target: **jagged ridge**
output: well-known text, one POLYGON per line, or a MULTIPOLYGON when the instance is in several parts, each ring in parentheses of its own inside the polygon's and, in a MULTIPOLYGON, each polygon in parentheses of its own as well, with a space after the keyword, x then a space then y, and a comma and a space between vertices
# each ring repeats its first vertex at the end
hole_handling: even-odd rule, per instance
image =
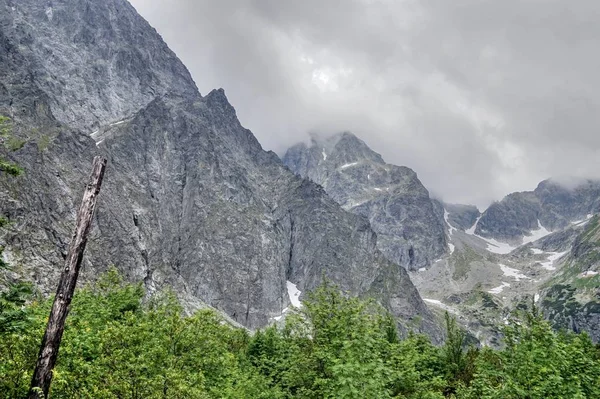
POLYGON ((84 177, 94 154, 103 153, 110 161, 84 265, 84 278, 90 278, 114 263, 130 280, 143 281, 150 292, 171 285, 191 309, 207 304, 228 313, 234 320, 252 328, 265 325, 290 305, 285 281, 295 282, 302 291, 313 289, 325 275, 353 295, 373 295, 397 317, 404 332, 411 319, 422 321, 413 327, 439 341, 442 334, 404 270, 386 259, 376 249, 377 240, 366 219, 344 211, 317 185, 292 175, 274 153, 264 151, 251 132, 241 126, 222 89, 201 97, 185 67, 178 61, 156 33, 125 1, 54 0, 50 9, 32 0, 17 2, 0 0, 1 27, 0 70, 0 111, 14 118, 16 134, 29 140, 19 151, 10 155, 26 169, 26 175, 16 182, 1 178, 2 194, 0 205, 15 222, 6 238, 8 260, 19 267, 19 273, 50 292, 64 255, 84 177))
POLYGON ((436 213, 428 192, 419 180, 415 172, 408 167, 386 164, 380 155, 371 150, 366 144, 351 133, 346 132, 326 139, 313 138, 311 145, 299 144, 290 148, 283 158, 284 163, 294 172, 323 186, 328 194, 344 208, 354 213, 368 218, 378 237, 378 247, 390 260, 412 270, 427 266, 444 254, 447 250, 444 222, 436 213))

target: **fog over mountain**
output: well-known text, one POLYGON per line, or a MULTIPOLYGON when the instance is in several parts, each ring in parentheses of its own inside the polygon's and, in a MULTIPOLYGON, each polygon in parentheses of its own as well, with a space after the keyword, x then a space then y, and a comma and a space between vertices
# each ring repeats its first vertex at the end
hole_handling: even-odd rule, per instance
POLYGON ((224 87, 245 126, 253 130, 264 147, 282 154, 289 146, 305 139, 311 130, 326 134, 353 131, 388 162, 413 168, 430 191, 450 202, 474 203, 482 207, 510 192, 533 189, 541 179, 564 176, 599 177, 600 136, 595 132, 600 123, 598 81, 600 29, 600 3, 590 0, 573 2, 522 0, 466 0, 459 3, 442 0, 400 1, 374 0, 281 2, 273 0, 236 1, 180 0, 132 0, 133 5, 159 32, 190 69, 203 94, 215 87, 224 87))

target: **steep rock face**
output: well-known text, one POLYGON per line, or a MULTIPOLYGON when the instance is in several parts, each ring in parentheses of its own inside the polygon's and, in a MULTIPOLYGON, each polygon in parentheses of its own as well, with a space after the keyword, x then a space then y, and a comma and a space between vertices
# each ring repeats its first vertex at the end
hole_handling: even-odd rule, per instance
MULTIPOLYGON (((131 115, 157 97, 169 92, 192 94, 197 90, 187 70, 151 27, 140 17, 129 3, 119 0, 72 0, 50 1, 26 0, 0 0, 0 19, 4 44, 12 46, 25 61, 29 76, 43 92, 52 93, 47 103, 57 121, 90 133, 105 125, 119 121, 131 115)), ((3 83, 3 89, 12 93, 13 85, 3 83)))
POLYGON ((75 212, 92 157, 100 152, 110 160, 83 268, 83 278, 91 278, 114 263, 130 280, 143 281, 150 292, 169 284, 191 308, 207 304, 225 312, 238 322, 251 328, 263 326, 290 304, 286 286, 289 279, 302 291, 313 289, 325 275, 353 295, 373 295, 397 317, 404 332, 412 319, 423 320, 415 329, 428 333, 438 342, 441 332, 403 269, 385 258, 376 248, 377 240, 366 218, 343 211, 320 187, 291 173, 272 152, 265 152, 250 131, 241 126, 222 89, 201 97, 190 76, 152 28, 124 1, 54 0, 50 9, 32 0, 16 2, 0 0, 0 113, 13 118, 15 135, 27 142, 14 153, 6 154, 24 167, 26 174, 16 179, 0 176, 0 207, 14 221, 4 238, 7 258, 18 273, 35 282, 46 292, 53 290, 74 223, 75 212), (96 59, 108 59, 105 71, 96 76, 96 59))
POLYGON ((541 216, 545 225, 552 230, 566 227, 572 222, 586 219, 588 215, 597 213, 600 209, 600 181, 589 180, 582 182, 571 188, 567 188, 551 180, 546 180, 541 182, 533 192, 539 200, 543 211, 541 216))
POLYGON ((567 188, 551 180, 545 180, 539 184, 535 190, 530 192, 522 192, 510 194, 501 201, 493 204, 484 212, 476 227, 475 233, 482 236, 507 241, 518 242, 523 237, 540 228, 540 225, 550 231, 561 229, 566 227, 572 222, 586 219, 587 215, 597 213, 600 209, 600 182, 588 180, 579 184, 573 188, 567 188))
POLYGON ((388 259, 405 267, 410 270, 415 270, 428 265, 446 251, 446 239, 444 223, 436 213, 428 192, 418 179, 416 173, 407 167, 386 164, 380 155, 371 150, 365 143, 350 133, 343 133, 324 140, 314 139, 311 145, 299 144, 289 149, 282 160, 293 171, 299 175, 308 178, 324 187, 325 191, 345 209, 369 219, 372 227, 378 236, 378 247, 388 259))
POLYGON ((443 202, 439 200, 434 198, 435 199, 431 199, 431 201, 433 208, 434 213, 438 219, 441 224, 447 229, 450 227, 446 224, 447 213, 446 215, 446 213, 445 206, 443 202))
POLYGON ((467 230, 473 226, 481 214, 476 206, 472 205, 452 204, 444 204, 444 207, 448 213, 448 223, 454 227, 463 230, 467 230))
POLYGON ((526 235, 531 231, 537 229, 541 211, 540 203, 537 197, 532 192, 511 193, 501 201, 494 203, 487 208, 476 226, 475 233, 485 237, 490 237, 502 240, 514 240, 526 235))

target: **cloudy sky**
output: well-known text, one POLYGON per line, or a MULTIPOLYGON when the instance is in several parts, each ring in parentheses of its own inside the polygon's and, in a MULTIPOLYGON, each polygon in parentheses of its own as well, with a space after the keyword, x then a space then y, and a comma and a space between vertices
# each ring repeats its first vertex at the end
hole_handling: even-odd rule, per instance
POLYGON ((449 201, 484 205, 513 191, 533 189, 539 180, 552 176, 600 177, 600 15, 600 2, 596 0, 224 0, 131 0, 132 4, 157 29, 190 70, 202 94, 223 86, 242 123, 253 131, 264 147, 282 154, 289 145, 306 140, 310 132, 329 134, 341 131, 353 131, 390 163, 411 166, 432 193, 449 201))

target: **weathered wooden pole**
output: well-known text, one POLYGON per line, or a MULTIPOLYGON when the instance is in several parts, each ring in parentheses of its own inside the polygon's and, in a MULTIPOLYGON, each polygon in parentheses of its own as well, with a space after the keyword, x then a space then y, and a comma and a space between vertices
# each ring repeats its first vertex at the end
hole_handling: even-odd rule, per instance
POLYGON ((52 377, 52 371, 56 362, 66 319, 76 284, 93 217, 95 207, 103 178, 107 160, 99 156, 94 158, 92 174, 84 192, 82 202, 78 212, 76 229, 72 238, 65 264, 59 283, 44 336, 42 342, 28 397, 30 399, 47 399, 52 377))

